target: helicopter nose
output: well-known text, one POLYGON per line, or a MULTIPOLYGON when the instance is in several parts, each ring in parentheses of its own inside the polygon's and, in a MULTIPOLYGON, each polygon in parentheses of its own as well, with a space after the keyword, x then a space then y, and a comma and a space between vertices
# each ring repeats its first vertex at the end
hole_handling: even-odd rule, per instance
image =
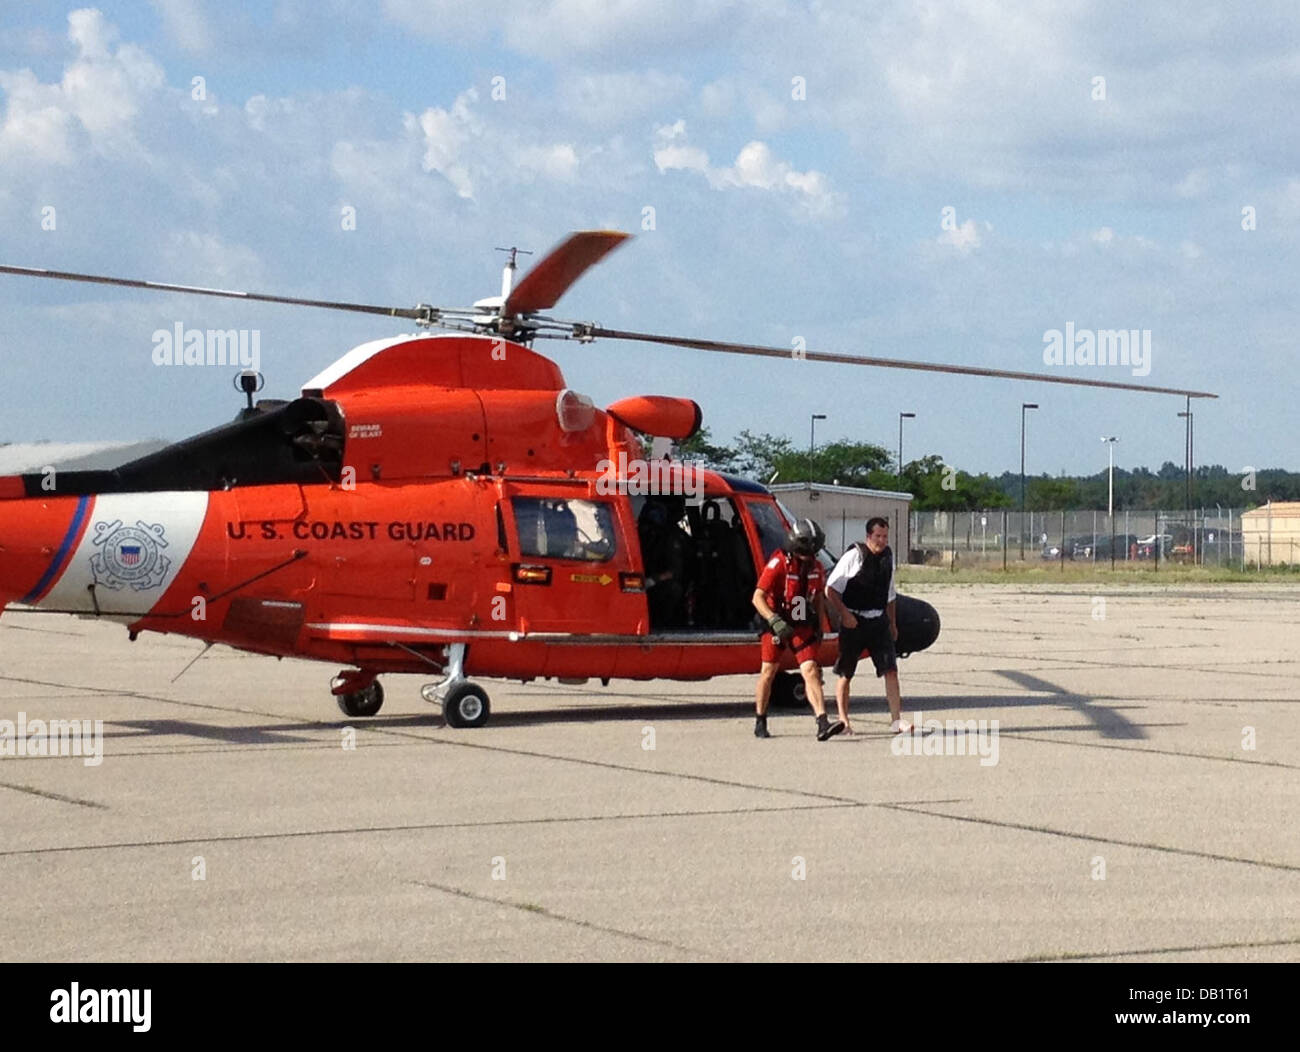
POLYGON ((0 609, 12 604, 36 604, 47 593, 63 573, 89 518, 90 496, 47 499, 15 495, 12 479, 0 479, 0 609))

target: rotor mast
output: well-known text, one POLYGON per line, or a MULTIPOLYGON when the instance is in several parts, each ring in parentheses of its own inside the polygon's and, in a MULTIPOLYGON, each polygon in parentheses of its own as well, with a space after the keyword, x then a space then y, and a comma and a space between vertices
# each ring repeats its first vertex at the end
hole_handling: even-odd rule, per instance
POLYGON ((521 253, 525 255, 532 255, 533 251, 520 249, 514 246, 508 248, 496 247, 496 251, 508 253, 508 261, 503 269, 501 297, 503 303, 508 299, 513 289, 513 282, 517 266, 517 255, 521 253))

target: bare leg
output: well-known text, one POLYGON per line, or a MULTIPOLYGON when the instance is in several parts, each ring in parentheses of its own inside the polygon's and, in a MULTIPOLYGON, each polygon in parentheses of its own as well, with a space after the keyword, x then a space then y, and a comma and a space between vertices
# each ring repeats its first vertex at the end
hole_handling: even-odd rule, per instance
POLYGON ((816 716, 821 717, 825 712, 822 679, 820 667, 816 662, 810 660, 803 663, 800 669, 804 679, 807 698, 816 716))
POLYGON ((890 670, 884 675, 887 699, 892 721, 900 720, 902 716, 901 703, 901 695, 897 670, 890 670))
POLYGON ((836 698, 839 718, 845 725, 846 733, 852 733, 849 717, 851 678, 840 676, 836 687, 836 698))
POLYGON ((759 677, 756 683, 755 694, 757 716, 765 716, 770 702, 771 692, 779 666, 775 663, 764 662, 761 666, 759 677))

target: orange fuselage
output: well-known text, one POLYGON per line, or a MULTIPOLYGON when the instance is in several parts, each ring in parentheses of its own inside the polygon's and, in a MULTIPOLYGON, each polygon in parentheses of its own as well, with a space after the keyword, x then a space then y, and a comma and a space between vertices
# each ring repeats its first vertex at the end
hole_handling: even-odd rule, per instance
POLYGON ((539 676, 697 679, 758 670, 758 634, 742 615, 759 568, 772 549, 772 530, 761 531, 751 509, 762 504, 764 522, 781 521, 774 502, 762 487, 706 471, 696 476, 684 576, 679 617, 654 623, 637 506, 649 499, 627 466, 645 467, 643 448, 632 427, 681 438, 699 426, 699 409, 684 399, 636 397, 601 411, 566 388, 557 365, 521 345, 485 336, 439 336, 380 341, 357 348, 304 387, 303 398, 262 419, 266 436, 248 438, 258 421, 220 429, 113 472, 0 477, 0 603, 119 620, 132 630, 178 633, 266 654, 307 657, 379 672, 420 672, 445 665, 448 644, 464 643, 468 674, 526 679, 539 676), (694 598, 725 580, 734 592, 707 617, 694 598))

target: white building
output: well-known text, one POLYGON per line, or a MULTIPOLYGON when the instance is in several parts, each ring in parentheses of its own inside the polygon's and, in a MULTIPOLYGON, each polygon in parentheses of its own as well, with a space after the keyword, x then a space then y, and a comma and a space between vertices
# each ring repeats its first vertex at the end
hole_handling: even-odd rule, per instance
POLYGON ((1300 502, 1272 502, 1243 513, 1241 517, 1242 538, 1245 562, 1265 566, 1286 564, 1293 565, 1300 561, 1300 502))
POLYGON ((819 523, 827 536, 827 548, 836 554, 841 553, 850 545, 865 538, 866 519, 879 515, 890 522, 890 544, 899 565, 906 563, 910 544, 909 524, 912 494, 817 483, 788 483, 769 486, 770 491, 799 518, 808 517, 819 523))

